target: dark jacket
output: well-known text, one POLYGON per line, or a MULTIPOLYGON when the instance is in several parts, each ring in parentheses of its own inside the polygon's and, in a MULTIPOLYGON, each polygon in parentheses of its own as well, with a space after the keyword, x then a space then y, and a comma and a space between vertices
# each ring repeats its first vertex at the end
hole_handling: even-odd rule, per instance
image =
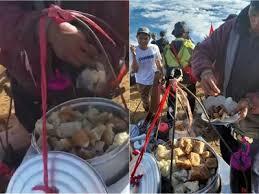
MULTIPOLYGON (((31 132, 34 128, 34 124, 41 116, 41 92, 40 83, 41 79, 40 64, 39 37, 38 33, 39 19, 42 15, 46 15, 48 7, 51 2, 39 1, 29 1, 25 2, 17 1, 0 1, 0 25, 1 29, 0 42, 0 64, 4 65, 7 69, 10 77, 15 107, 16 116, 25 128, 31 132), (31 74, 29 70, 31 68, 31 74)), ((63 8, 76 10, 88 13, 97 16, 92 20, 104 29, 109 36, 113 38, 116 43, 116 47, 101 35, 93 29, 103 45, 108 55, 110 62, 114 67, 117 74, 119 70, 120 60, 127 54, 126 50, 128 46, 128 1, 104 1, 100 2, 92 1, 81 1, 79 2, 71 1, 60 2, 63 8), (110 28, 100 20, 104 20, 112 28, 110 28)), ((73 88, 70 88, 65 91, 59 92, 48 91, 48 109, 62 102, 76 97, 73 88)), ((64 63, 53 56, 51 63, 47 64, 47 78, 52 78, 50 69, 54 69, 53 66, 65 67, 64 63)), ((107 91, 111 91, 109 87, 111 82, 107 81, 107 91)), ((70 69, 69 73, 74 71, 70 69)), ((77 94, 81 91, 77 91, 77 94)), ((71 65, 66 66, 71 67, 71 65)), ((86 96, 85 94, 81 96, 86 96)))
MULTIPOLYGON (((37 86, 40 86, 39 44, 38 35, 38 24, 40 16, 47 14, 46 10, 39 8, 41 7, 48 7, 51 2, 33 1, 26 2, 16 1, 0 1, 0 24, 1 28, 0 45, 0 63, 6 67, 9 73, 11 78, 15 79, 25 91, 32 95, 40 96, 40 87, 36 87, 29 71, 25 64, 25 56, 23 52, 26 51, 28 58, 37 86), (43 6, 39 4, 43 2, 43 6)), ((111 26, 113 27, 110 29, 100 23, 97 19, 92 19, 99 25, 113 38, 116 39, 117 47, 113 47, 108 41, 97 33, 97 34, 109 55, 111 63, 116 67, 119 65, 119 61, 122 56, 127 54, 124 48, 128 49, 128 1, 124 1, 120 2, 116 1, 112 2, 111 1, 97 2, 87 1, 76 2, 60 2, 61 6, 67 9, 74 9, 92 14, 103 20, 111 26)))
MULTIPOLYGON (((226 91, 229 81, 234 63, 236 58, 236 54, 239 44, 239 40, 243 33, 248 33, 250 25, 248 14, 249 7, 245 7, 240 13, 238 17, 228 21, 220 26, 220 27, 213 32, 213 34, 197 46, 194 51, 191 62, 192 67, 194 75, 200 81, 200 76, 203 71, 209 69, 213 71, 217 81, 219 87, 225 96, 226 91)), ((254 127, 259 123, 259 118, 257 113, 249 113, 246 119, 240 122, 241 128, 247 131, 249 135, 254 137, 259 138, 259 131, 258 127, 254 127)), ((252 101, 254 107, 259 107, 258 101, 259 97, 258 91, 253 91, 254 93, 245 94, 244 98, 249 95, 249 97, 252 101)))

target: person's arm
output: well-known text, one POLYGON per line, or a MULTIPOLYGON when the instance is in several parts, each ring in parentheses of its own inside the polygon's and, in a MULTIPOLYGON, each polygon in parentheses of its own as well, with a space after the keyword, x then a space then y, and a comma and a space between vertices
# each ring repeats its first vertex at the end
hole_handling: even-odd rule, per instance
POLYGON ((132 66, 131 64, 132 73, 137 73, 139 65, 138 64, 136 57, 136 50, 135 46, 131 45, 130 48, 132 56, 132 66))
MULTIPOLYGON (((18 2, 0 2, 0 24, 1 28, 0 45, 1 51, 0 55, 4 58, 10 53, 20 52, 23 50, 28 51, 29 59, 34 58, 32 65, 39 65, 39 62, 35 62, 40 57, 37 57, 39 53, 39 36, 38 32, 39 26, 39 20, 42 15, 47 14, 48 9, 37 11, 27 11, 22 9, 18 2)), ((75 66, 85 65, 90 64, 97 58, 98 60, 98 54, 96 49, 94 45, 90 44, 84 35, 74 26, 66 22, 60 24, 56 24, 51 18, 45 28, 47 33, 47 40, 50 45, 54 51, 57 57, 75 66)), ((4 62, 0 56, 0 64, 9 65, 4 62)))
POLYGON ((163 78, 164 76, 163 68, 162 59, 157 59, 156 62, 157 67, 160 73, 160 78, 163 78))
POLYGON ((224 66, 224 64, 219 64, 218 59, 223 58, 226 51, 228 37, 231 30, 234 24, 233 20, 232 22, 227 22, 215 30, 213 34, 198 45, 194 50, 191 61, 191 65, 193 74, 195 76, 196 80, 200 81, 206 95, 210 95, 214 96, 219 95, 221 91, 218 87, 213 71, 214 71, 215 65, 219 65, 224 66))
POLYGON ((160 72, 161 73, 161 77, 163 77, 163 68, 162 57, 158 46, 156 44, 155 46, 155 52, 156 52, 155 56, 155 60, 157 68, 160 72))

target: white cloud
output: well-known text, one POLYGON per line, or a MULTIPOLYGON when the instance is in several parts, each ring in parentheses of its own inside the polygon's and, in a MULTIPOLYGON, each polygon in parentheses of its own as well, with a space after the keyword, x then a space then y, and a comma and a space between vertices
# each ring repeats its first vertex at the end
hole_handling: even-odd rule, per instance
MULTIPOLYGON (((170 34, 172 30, 175 23, 179 21, 186 21, 190 27, 191 31, 191 36, 195 42, 200 41, 209 33, 210 24, 212 23, 215 28, 219 27, 222 23, 222 19, 228 16, 228 14, 233 13, 238 14, 244 7, 248 5, 250 0, 186 0, 130 0, 130 7, 131 11, 138 11, 142 18, 152 19, 155 21, 147 27, 154 27, 159 30, 165 30, 169 32, 168 34, 170 34)), ((130 42, 136 42, 135 33, 134 35, 130 34, 130 42)), ((134 18, 135 20, 138 18, 134 18)))

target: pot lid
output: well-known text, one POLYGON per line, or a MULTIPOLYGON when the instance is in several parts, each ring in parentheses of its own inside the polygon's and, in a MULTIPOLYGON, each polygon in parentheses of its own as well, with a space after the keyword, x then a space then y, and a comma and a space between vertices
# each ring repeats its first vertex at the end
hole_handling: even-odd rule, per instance
MULTIPOLYGON (((103 181, 94 169, 89 164, 78 157, 74 155, 68 153, 60 152, 48 152, 48 164, 49 186, 54 186, 58 189, 59 193, 107 193, 105 185, 103 181)), ((20 167, 16 170, 10 181, 6 193, 30 193, 35 192, 39 193, 39 191, 33 191, 32 188, 37 185, 43 185, 43 168, 42 155, 37 155, 23 162, 20 167)))
MULTIPOLYGON (((146 153, 143 156, 143 158, 136 172, 136 175, 143 174, 143 177, 142 177, 139 185, 137 186, 130 186, 131 193, 159 193, 160 191, 160 182, 161 178, 160 177, 160 172, 157 163, 155 159, 152 154, 146 153)), ((130 172, 132 172, 136 162, 138 156, 135 156, 130 163, 130 172)))

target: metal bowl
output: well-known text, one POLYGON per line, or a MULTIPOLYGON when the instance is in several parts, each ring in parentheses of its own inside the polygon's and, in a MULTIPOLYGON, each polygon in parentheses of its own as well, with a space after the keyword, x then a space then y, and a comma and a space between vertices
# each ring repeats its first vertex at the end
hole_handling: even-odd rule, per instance
MULTIPOLYGON (((129 141, 126 141, 125 143, 119 146, 107 153, 102 154, 104 155, 94 157, 94 158, 87 160, 100 174, 105 182, 107 186, 108 186, 118 181, 123 176, 128 173, 129 153, 129 141)), ((93 97, 95 98, 87 97, 85 98, 80 98, 71 100, 63 103, 53 108, 47 112, 47 117, 53 112, 60 110, 63 106, 69 106, 77 110, 82 111, 86 110, 90 107, 93 107, 102 111, 111 112, 116 116, 124 120, 127 124, 125 129, 128 133, 128 112, 123 108, 119 105, 108 99, 93 97)), ((42 153, 40 149, 36 142, 36 135, 34 132, 32 135, 32 146, 38 153, 42 153)), ((115 131, 118 132, 123 132, 121 131, 115 131)))
MULTIPOLYGON (((219 166, 219 158, 218 158, 216 153, 214 149, 205 141, 199 138, 193 137, 180 137, 182 138, 186 138, 198 141, 203 141, 201 142, 205 143, 206 147, 214 156, 217 160, 217 164, 218 164, 215 174, 210 178, 210 182, 204 187, 201 189, 196 191, 195 193, 215 193, 219 190, 220 184, 219 166)), ((176 140, 175 138, 175 144, 179 139, 181 138, 177 138, 176 140)), ((171 142, 167 142, 166 144, 165 142, 165 146, 169 146, 167 145, 171 142)), ((157 153, 155 153, 155 157, 157 158, 157 153)))

